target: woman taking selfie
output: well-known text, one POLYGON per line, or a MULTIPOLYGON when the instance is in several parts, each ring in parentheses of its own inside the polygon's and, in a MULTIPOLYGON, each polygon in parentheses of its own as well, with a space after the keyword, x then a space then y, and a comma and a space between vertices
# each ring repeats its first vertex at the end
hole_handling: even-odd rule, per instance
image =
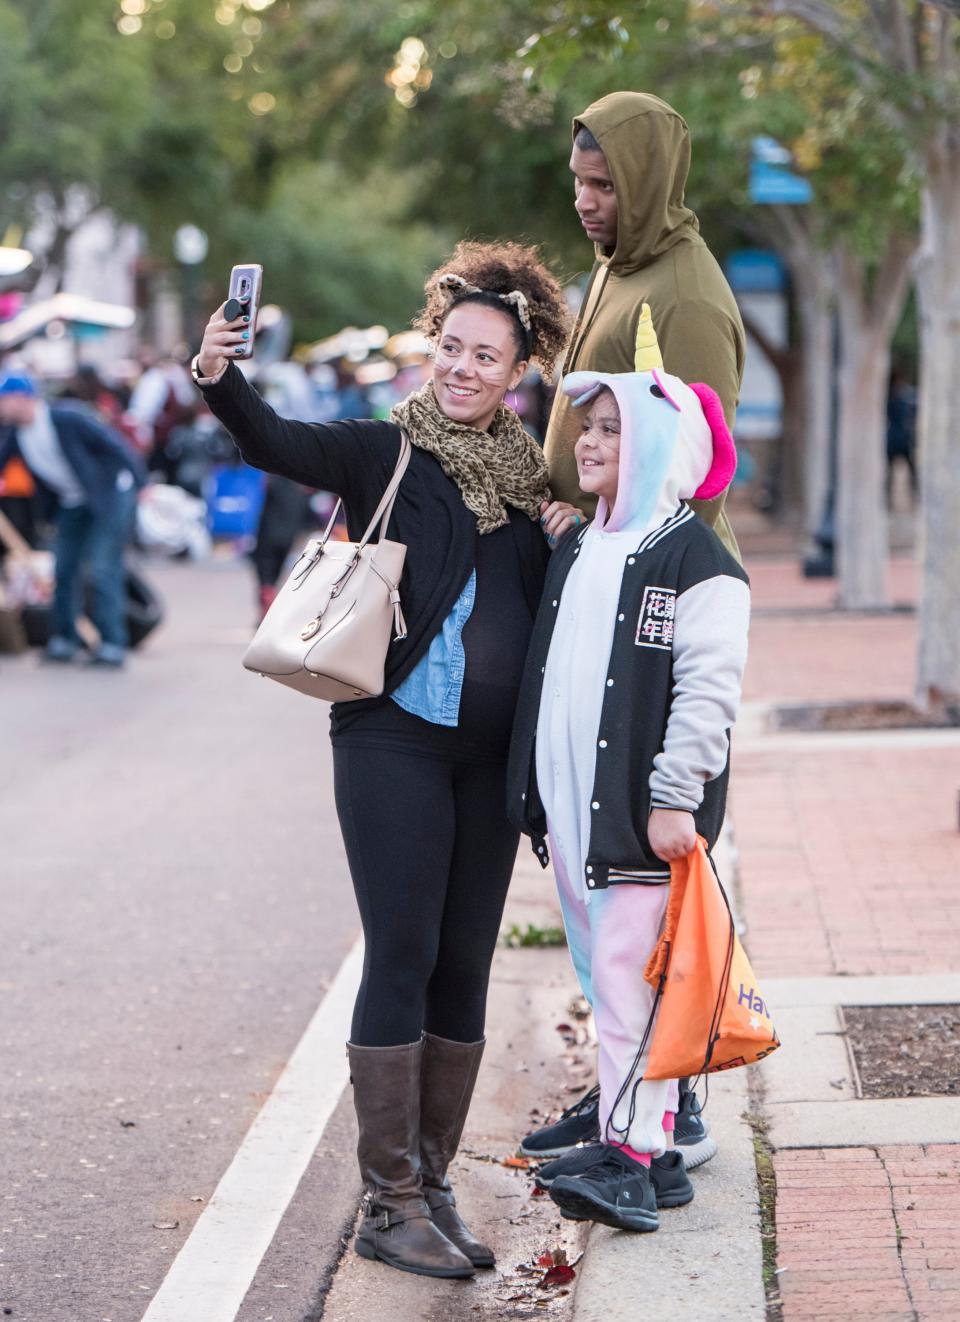
POLYGON ((249 338, 241 319, 227 323, 220 308, 207 327, 193 371, 211 409, 233 435, 247 463, 343 497, 350 537, 359 539, 392 476, 405 432, 413 446, 387 534, 408 547, 400 589, 408 636, 389 647, 383 696, 332 705, 331 718, 336 804, 365 937, 364 971, 347 1044, 359 1130, 358 1156, 367 1194, 356 1250, 400 1269, 432 1276, 467 1276, 495 1259, 461 1222, 446 1173, 460 1140, 482 1055, 487 983, 519 837, 505 816, 506 761, 517 693, 549 553, 545 534, 562 534, 578 516, 571 506, 550 505, 544 456, 503 400, 535 360, 548 375, 566 337, 566 312, 560 288, 532 250, 513 244, 462 244, 426 284, 426 305, 416 323, 435 345, 432 379, 393 409, 390 419, 308 424, 278 418, 230 362, 249 338))

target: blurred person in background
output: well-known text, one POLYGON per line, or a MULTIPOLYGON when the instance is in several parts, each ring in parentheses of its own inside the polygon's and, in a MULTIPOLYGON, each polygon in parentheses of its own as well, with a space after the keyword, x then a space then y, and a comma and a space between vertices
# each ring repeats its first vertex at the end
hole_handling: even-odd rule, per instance
POLYGON ((35 483, 56 505, 55 581, 52 634, 44 651, 47 661, 70 663, 85 649, 75 624, 80 611, 81 584, 86 577, 92 590, 91 617, 101 639, 89 658, 92 664, 118 669, 125 662, 128 640, 124 609, 124 550, 132 529, 137 489, 146 479, 142 464, 120 437, 86 408, 68 404, 47 405, 31 378, 13 374, 0 377, 0 472, 14 459, 19 457, 35 483))
POLYGON ((151 470, 159 471, 167 482, 172 480, 170 461, 166 452, 167 440, 175 427, 189 423, 195 411, 195 398, 187 365, 174 354, 156 356, 150 348, 144 348, 140 355, 144 370, 132 392, 127 412, 134 425, 143 430, 151 470))
POLYGON ((899 366, 891 371, 887 404, 887 424, 886 447, 887 462, 886 483, 886 496, 888 508, 892 508, 894 471, 899 460, 908 470, 910 495, 915 502, 918 492, 918 478, 915 456, 917 413, 917 389, 899 366))
POLYGON ((139 455, 147 448, 145 431, 126 410, 126 404, 119 390, 113 388, 104 381, 96 367, 89 364, 81 364, 63 389, 60 398, 87 405, 94 410, 104 423, 119 433, 139 455))

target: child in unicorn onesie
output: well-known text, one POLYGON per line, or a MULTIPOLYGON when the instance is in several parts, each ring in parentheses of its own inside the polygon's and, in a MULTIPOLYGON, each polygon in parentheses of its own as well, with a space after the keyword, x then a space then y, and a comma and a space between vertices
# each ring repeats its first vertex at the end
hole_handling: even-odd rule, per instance
POLYGON ((593 1008, 599 1049, 601 1143, 574 1150, 541 1170, 540 1180, 567 1216, 634 1230, 656 1230, 659 1206, 678 1206, 694 1197, 679 1152, 670 1148, 677 1082, 643 1080, 655 995, 642 973, 660 932, 668 894, 671 860, 687 856, 698 832, 712 848, 723 822, 730 734, 739 703, 749 620, 749 583, 742 568, 685 500, 710 498, 727 487, 735 466, 734 444, 715 393, 665 373, 646 306, 637 335, 636 373, 573 372, 562 384, 583 414, 575 451, 581 488, 599 496, 595 521, 566 535, 553 554, 518 702, 508 782, 512 817, 529 836, 544 867, 552 854, 571 956, 583 991, 593 1008))

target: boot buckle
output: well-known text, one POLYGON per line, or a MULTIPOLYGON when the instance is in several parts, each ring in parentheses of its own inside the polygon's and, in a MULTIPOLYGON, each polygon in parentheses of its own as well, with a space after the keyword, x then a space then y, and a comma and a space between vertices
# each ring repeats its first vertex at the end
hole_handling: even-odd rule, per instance
POLYGON ((385 1231, 389 1229, 392 1223, 390 1219, 390 1215, 388 1210, 381 1210, 376 1218, 375 1227, 378 1231, 385 1231))

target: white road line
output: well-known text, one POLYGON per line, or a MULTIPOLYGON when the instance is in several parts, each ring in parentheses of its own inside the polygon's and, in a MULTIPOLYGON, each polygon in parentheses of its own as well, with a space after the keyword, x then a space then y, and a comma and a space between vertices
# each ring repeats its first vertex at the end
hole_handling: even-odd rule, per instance
POLYGON ((362 938, 353 946, 290 1059, 145 1314, 141 1322, 233 1322, 349 1077, 345 1049, 352 1007, 361 974, 363 947, 362 938))

